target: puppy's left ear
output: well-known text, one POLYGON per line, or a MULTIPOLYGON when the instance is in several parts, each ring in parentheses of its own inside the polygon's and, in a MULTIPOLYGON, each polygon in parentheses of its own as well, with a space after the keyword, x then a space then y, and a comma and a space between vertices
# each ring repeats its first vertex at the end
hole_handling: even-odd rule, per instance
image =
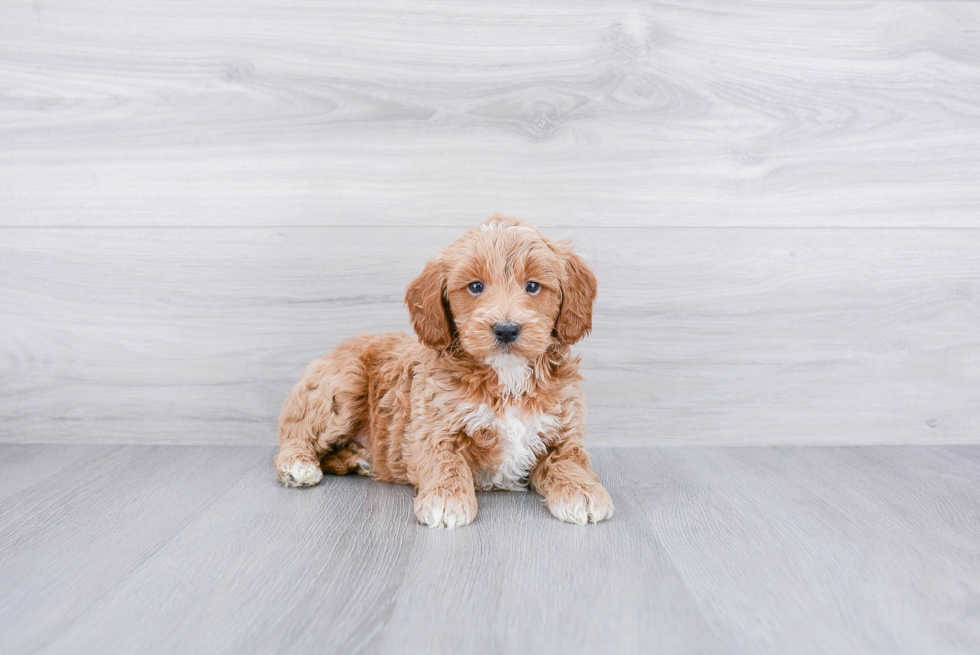
POLYGON ((422 273, 408 285, 405 300, 413 327, 421 343, 431 348, 442 350, 450 345, 454 328, 451 315, 445 295, 445 264, 439 256, 427 263, 422 273))
POLYGON ((596 277, 583 258, 572 251, 570 242, 563 241, 551 244, 552 249, 565 261, 565 276, 561 283, 561 303, 555 329, 555 337, 562 343, 566 345, 574 344, 590 332, 592 325, 592 312, 597 290, 597 282, 596 277))

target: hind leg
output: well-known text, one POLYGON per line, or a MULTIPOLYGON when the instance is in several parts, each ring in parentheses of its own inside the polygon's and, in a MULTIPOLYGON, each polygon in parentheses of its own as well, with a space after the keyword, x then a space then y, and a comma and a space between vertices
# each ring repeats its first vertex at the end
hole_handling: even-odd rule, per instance
POLYGON ((344 448, 366 419, 367 380, 355 343, 347 342, 332 353, 310 365, 285 401, 279 423, 279 437, 280 449, 275 461, 276 474, 285 485, 296 487, 317 485, 324 476, 320 461, 334 451, 344 448))
POLYGON ((336 475, 346 475, 352 473, 365 476, 372 476, 370 457, 367 451, 358 444, 352 441, 344 447, 337 451, 329 454, 321 460, 320 467, 324 473, 336 475))

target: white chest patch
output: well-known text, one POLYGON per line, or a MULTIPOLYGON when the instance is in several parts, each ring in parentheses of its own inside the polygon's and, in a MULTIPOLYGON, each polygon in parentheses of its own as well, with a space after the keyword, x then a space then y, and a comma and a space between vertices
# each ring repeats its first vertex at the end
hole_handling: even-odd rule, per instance
POLYGON ((475 481, 476 487, 481 490, 499 489, 517 490, 526 488, 531 470, 546 449, 544 434, 559 423, 555 417, 544 414, 528 414, 515 407, 507 407, 502 417, 498 416, 484 403, 465 415, 465 432, 472 435, 478 430, 490 428, 496 430, 498 446, 501 456, 493 468, 479 470, 475 481))
POLYGON ((504 396, 516 397, 527 392, 532 370, 531 364, 526 358, 507 353, 490 356, 486 361, 496 372, 499 384, 503 387, 504 396))

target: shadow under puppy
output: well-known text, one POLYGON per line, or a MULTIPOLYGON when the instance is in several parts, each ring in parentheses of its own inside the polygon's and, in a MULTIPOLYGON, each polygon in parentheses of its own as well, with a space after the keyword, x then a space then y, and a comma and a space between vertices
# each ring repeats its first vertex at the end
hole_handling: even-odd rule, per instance
POLYGON ((415 485, 414 506, 418 521, 427 526, 453 528, 471 523, 477 515, 476 490, 532 488, 543 496, 554 517, 577 524, 602 521, 613 515, 613 502, 593 471, 583 444, 586 406, 580 386, 579 357, 570 355, 569 347, 589 333, 597 279, 567 242, 551 242, 524 220, 495 215, 440 252, 407 288, 406 301, 418 340, 401 333, 355 336, 309 366, 285 402, 279 424, 280 450, 274 462, 280 480, 290 486, 317 485, 325 472, 343 474, 356 471, 382 481, 415 485))

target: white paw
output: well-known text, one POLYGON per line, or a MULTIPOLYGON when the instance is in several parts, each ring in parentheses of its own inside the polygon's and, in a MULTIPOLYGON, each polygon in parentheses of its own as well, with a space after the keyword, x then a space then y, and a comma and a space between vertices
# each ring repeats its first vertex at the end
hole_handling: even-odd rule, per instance
POLYGON ((596 483, 588 485, 572 485, 562 486, 551 490, 546 500, 549 511, 557 518, 563 521, 580 525, 584 525, 589 522, 595 523, 609 518, 613 515, 614 507, 612 500, 607 491, 600 485, 596 483))
POLYGON ((279 471, 279 479, 287 486, 292 487, 315 486, 322 480, 323 474, 319 466, 307 461, 301 460, 295 460, 286 469, 279 471))
POLYGON ((470 524, 476 518, 477 508, 475 494, 471 492, 455 491, 442 488, 435 488, 419 493, 414 502, 416 516, 419 522, 427 527, 448 528, 455 528, 470 524))

